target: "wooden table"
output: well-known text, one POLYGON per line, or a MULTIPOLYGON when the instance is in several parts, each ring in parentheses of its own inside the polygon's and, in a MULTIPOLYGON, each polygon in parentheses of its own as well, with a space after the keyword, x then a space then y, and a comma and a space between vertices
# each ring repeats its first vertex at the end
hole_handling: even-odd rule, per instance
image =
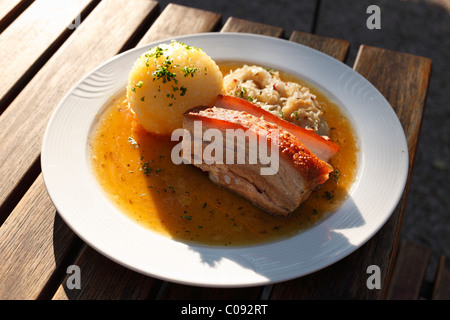
MULTIPOLYGON (((170 4, 161 12, 156 1, 134 0, 130 6, 126 0, 102 1, 75 0, 67 1, 29 1, 13 0, 0 3, 0 50, 1 54, 0 103, 0 299, 150 299, 265 299, 269 300, 290 299, 386 299, 390 283, 410 179, 399 204, 392 216, 379 232, 357 251, 331 266, 307 276, 269 286, 232 289, 195 287, 166 282, 136 273, 115 263, 93 250, 76 236, 61 219, 47 194, 40 169, 40 153, 43 136, 49 118, 59 101, 78 80, 95 67, 120 52, 155 40, 187 34, 213 31, 258 33, 276 37, 285 37, 281 28, 230 17, 223 24, 221 14, 170 4), (69 265, 78 265, 82 271, 81 289, 69 289, 66 284, 69 265), (381 289, 370 289, 366 286, 368 265, 379 265, 381 273, 381 289)), ((397 114, 405 131, 409 148, 410 175, 413 168, 431 69, 431 61, 425 58, 369 46, 361 44, 353 68, 374 84, 387 99, 397 114)), ((348 41, 294 31, 288 39, 318 49, 341 61, 345 61, 349 47, 348 41)))

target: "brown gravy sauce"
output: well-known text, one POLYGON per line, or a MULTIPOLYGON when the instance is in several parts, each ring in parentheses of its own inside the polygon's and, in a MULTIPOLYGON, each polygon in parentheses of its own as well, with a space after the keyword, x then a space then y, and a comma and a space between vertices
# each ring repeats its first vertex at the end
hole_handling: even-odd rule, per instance
MULTIPOLYGON (((341 112, 338 106, 317 89, 287 74, 281 73, 282 78, 286 81, 294 81, 308 87, 316 97, 324 112, 324 117, 330 128, 330 139, 340 146, 340 150, 332 159, 330 163, 336 171, 330 175, 330 179, 317 190, 288 218, 284 219, 273 217, 239 196, 214 184, 200 169, 187 164, 175 165, 171 160, 171 150, 178 142, 170 142, 170 136, 158 136, 144 130, 133 112, 129 108, 125 95, 111 99, 100 118, 90 144, 93 172, 102 187, 111 199, 127 216, 151 230, 177 240, 209 245, 230 246, 249 245, 284 239, 310 227, 340 206, 346 199, 356 176, 357 166, 357 142, 351 123, 341 112)), ((242 64, 234 63, 220 64, 223 75, 242 64)))

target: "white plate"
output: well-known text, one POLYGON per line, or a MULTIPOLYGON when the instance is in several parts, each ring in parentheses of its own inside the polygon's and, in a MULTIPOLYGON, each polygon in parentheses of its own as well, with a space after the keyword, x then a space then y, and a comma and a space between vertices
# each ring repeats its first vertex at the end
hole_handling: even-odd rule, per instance
POLYGON ((388 102, 368 81, 344 64, 316 50, 285 40, 258 35, 227 33, 206 33, 179 37, 175 39, 190 45, 200 47, 215 60, 246 61, 286 71, 309 81, 326 93, 342 107, 353 123, 358 137, 359 148, 357 180, 350 191, 350 197, 341 208, 313 227, 291 238, 267 244, 243 247, 211 247, 178 242, 151 232, 125 216, 107 199, 91 172, 88 144, 91 131, 105 103, 126 86, 128 73, 137 57, 149 48, 163 41, 136 48, 116 56, 90 73, 68 92, 51 117, 43 142, 42 153, 42 172, 49 194, 63 220, 89 245, 107 257, 131 269, 150 276, 170 281, 201 286, 230 287, 261 285, 287 280, 305 275, 330 265, 356 250, 377 232, 391 215, 403 192, 408 172, 408 152, 405 137, 399 121, 388 102))

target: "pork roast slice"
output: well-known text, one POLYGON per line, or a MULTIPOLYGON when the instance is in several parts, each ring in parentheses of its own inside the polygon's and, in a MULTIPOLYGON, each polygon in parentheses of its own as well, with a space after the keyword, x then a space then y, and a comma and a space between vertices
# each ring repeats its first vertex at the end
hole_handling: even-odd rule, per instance
POLYGON ((214 107, 197 107, 187 111, 184 115, 183 126, 190 134, 190 144, 183 140, 182 156, 196 166, 209 173, 209 177, 213 182, 237 193, 271 214, 287 218, 301 203, 307 199, 313 189, 327 180, 329 173, 334 170, 329 164, 321 160, 311 152, 292 134, 273 123, 243 111, 214 107), (236 132, 245 133, 246 139, 238 139, 233 136, 236 132), (245 150, 245 162, 240 157, 245 150), (203 137, 210 136, 215 136, 208 141, 203 137), (256 153, 257 160, 253 161, 256 153))

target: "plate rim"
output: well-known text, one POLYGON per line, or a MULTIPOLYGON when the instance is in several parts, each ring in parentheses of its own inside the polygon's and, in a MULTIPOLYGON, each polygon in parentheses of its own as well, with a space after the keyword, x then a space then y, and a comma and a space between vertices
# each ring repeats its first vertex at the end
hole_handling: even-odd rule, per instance
MULTIPOLYGON (((403 164, 404 172, 398 189, 401 189, 396 196, 390 209, 390 213, 385 215, 376 228, 373 228, 371 233, 367 235, 364 241, 356 246, 350 246, 336 258, 331 260, 317 268, 302 273, 296 276, 286 277, 280 277, 276 279, 266 279, 252 280, 247 283, 239 282, 232 283, 216 282, 192 282, 187 279, 179 278, 157 274, 149 273, 136 266, 128 264, 120 259, 92 243, 92 239, 87 239, 83 233, 72 225, 71 221, 64 214, 59 201, 55 201, 55 197, 52 189, 53 187, 48 179, 47 154, 46 146, 49 142, 49 133, 56 118, 56 114, 62 109, 67 100, 76 88, 87 80, 92 74, 126 55, 133 53, 138 52, 161 43, 166 43, 174 39, 182 42, 188 40, 205 37, 226 37, 231 38, 235 37, 260 39, 262 41, 271 41, 281 43, 289 43, 289 45, 299 46, 305 50, 329 60, 333 63, 339 63, 352 71, 354 76, 359 77, 379 93, 378 89, 362 76, 342 62, 324 53, 317 50, 298 43, 283 39, 263 35, 259 35, 248 33, 229 33, 210 32, 206 33, 191 34, 180 36, 176 36, 159 40, 125 51, 114 56, 99 65, 90 71, 68 90, 57 106, 54 110, 48 122, 44 135, 41 153, 41 166, 44 183, 52 201, 57 209, 59 215, 71 229, 76 234, 84 241, 96 250, 110 259, 130 269, 150 276, 168 281, 192 285, 208 287, 243 287, 259 285, 264 285, 284 281, 303 276, 327 267, 333 264, 347 256, 363 245, 377 233, 391 216, 401 198, 406 184, 409 162, 407 161, 403 164)), ((401 126, 400 122, 387 101, 380 93, 385 102, 389 106, 399 125, 401 126)), ((404 143, 406 155, 408 152, 406 139, 403 132, 404 143)), ((289 239, 277 241, 279 243, 290 240, 289 239)), ((255 245, 258 246, 267 246, 267 244, 255 245)), ((250 246, 252 249, 256 246, 250 246)))

